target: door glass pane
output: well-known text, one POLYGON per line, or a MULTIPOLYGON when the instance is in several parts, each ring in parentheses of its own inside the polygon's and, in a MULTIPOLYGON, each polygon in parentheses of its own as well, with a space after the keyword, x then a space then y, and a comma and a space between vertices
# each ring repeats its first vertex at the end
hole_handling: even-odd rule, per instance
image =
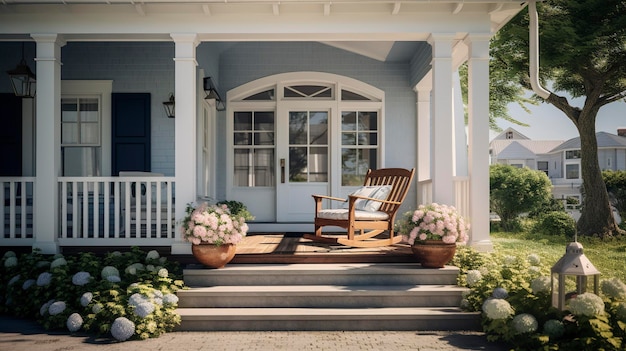
POLYGON ((234 144, 237 145, 252 145, 252 133, 248 132, 242 132, 240 133, 234 133, 234 144))
POLYGON ((254 155, 254 186, 273 186, 275 181, 274 169, 274 154, 273 149, 256 149, 254 155))
POLYGON ((359 185, 363 185, 363 178, 361 178, 357 171, 357 150, 350 148, 342 148, 342 185, 346 186, 359 185))
POLYGON ((234 177, 233 184, 236 186, 249 186, 250 184, 249 172, 250 168, 250 153, 249 149, 234 149, 234 177))
POLYGON ((274 133, 272 132, 260 132, 258 133, 254 133, 254 144, 257 145, 274 145, 274 133))
POLYGON ((310 117, 310 144, 315 145, 324 145, 328 144, 328 113, 323 111, 321 112, 311 112, 310 117))
POLYGON ((367 130, 374 131, 378 129, 377 126, 377 113, 375 112, 359 112, 359 130, 367 130))
POLYGON ((308 127, 307 112, 297 112, 293 111, 289 113, 289 144, 306 145, 307 141, 308 131, 308 127))
POLYGON ((356 112, 342 112, 342 131, 355 131, 356 129, 356 112))
POLYGON ((305 182, 308 180, 307 173, 307 147, 289 147, 289 182, 305 182))
POLYGON ((309 176, 309 182, 328 182, 328 147, 310 147, 310 155, 308 164, 309 176))
POLYGON ((254 117, 254 129, 257 130, 274 131, 274 112, 255 112, 254 117))

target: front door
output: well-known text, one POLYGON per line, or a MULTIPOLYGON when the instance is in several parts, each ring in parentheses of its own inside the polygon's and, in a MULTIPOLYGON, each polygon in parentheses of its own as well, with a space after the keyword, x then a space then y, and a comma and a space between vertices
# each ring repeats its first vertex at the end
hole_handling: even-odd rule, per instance
POLYGON ((280 181, 277 185, 277 221, 282 222, 296 222, 311 221, 314 216, 314 204, 311 194, 329 194, 330 162, 330 123, 331 109, 322 105, 314 106, 301 105, 296 108, 289 108, 283 116, 285 120, 280 122, 279 126, 287 126, 287 139, 279 138, 278 152, 280 157, 279 164, 280 181))

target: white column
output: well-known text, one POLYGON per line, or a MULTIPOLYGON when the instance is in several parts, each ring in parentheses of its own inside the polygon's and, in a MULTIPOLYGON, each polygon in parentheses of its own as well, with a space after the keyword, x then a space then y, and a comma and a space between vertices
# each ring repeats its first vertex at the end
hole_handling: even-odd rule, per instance
MULTIPOLYGON (((197 68, 196 53, 196 48, 198 44, 197 34, 191 33, 177 33, 171 35, 175 43, 175 170, 175 192, 176 198, 175 211, 177 220, 184 218, 186 204, 196 200, 197 193, 196 188, 197 184, 196 179, 196 114, 197 110, 196 73, 197 68)), ((183 242, 177 231, 177 237, 175 242, 172 246, 172 254, 191 254, 191 247, 189 243, 183 242)))
POLYGON ((431 153, 432 167, 432 181, 433 201, 442 204, 455 205, 455 199, 453 178, 455 174, 455 168, 453 110, 452 61, 452 47, 454 35, 450 34, 433 34, 428 40, 432 47, 433 98, 433 117, 432 124, 434 133, 431 153))
POLYGON ((489 230, 489 45, 490 35, 484 34, 471 34, 465 39, 469 49, 468 72, 468 103, 469 157, 470 217, 471 228, 470 245, 481 251, 493 251, 493 245, 490 239, 489 230))
POLYGON ((34 225, 35 241, 32 248, 40 248, 42 253, 49 254, 59 253, 59 249, 57 240, 59 207, 57 178, 60 174, 61 165, 60 161, 61 95, 61 47, 66 44, 58 34, 32 34, 32 38, 37 42, 36 67, 37 86, 36 109, 36 123, 35 172, 36 176, 34 210, 34 225))
POLYGON ((418 183, 417 192, 417 205, 425 203, 429 199, 425 199, 423 189, 419 186, 419 182, 431 179, 431 102, 432 80, 432 74, 428 73, 417 85, 415 89, 417 93, 417 104, 416 108, 417 114, 417 179, 418 183))

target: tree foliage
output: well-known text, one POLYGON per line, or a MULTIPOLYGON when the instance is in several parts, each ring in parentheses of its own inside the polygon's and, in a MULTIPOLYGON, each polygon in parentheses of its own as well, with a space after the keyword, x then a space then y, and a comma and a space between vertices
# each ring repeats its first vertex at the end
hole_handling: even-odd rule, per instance
POLYGON ((519 214, 532 211, 548 203, 551 197, 551 183, 545 172, 532 170, 528 168, 519 168, 508 165, 498 164, 490 166, 490 206, 491 210, 500 216, 502 226, 504 230, 510 230, 519 214))
MULTIPOLYGON (((596 117, 600 108, 607 104, 623 100, 626 95, 626 2, 622 0, 548 0, 537 4, 539 15, 540 37, 540 78, 543 83, 550 81, 555 92, 567 93, 573 97, 584 97, 583 107, 572 106, 565 96, 552 92, 545 101, 553 105, 565 114, 575 124, 581 139, 581 172, 585 189, 583 201, 585 205, 577 225, 578 233, 584 235, 610 236, 621 233, 615 222, 609 203, 609 198, 602 178, 598 160, 596 133, 596 117)), ((522 11, 497 33, 492 42, 492 60, 499 62, 520 85, 530 90, 528 59, 528 30, 529 26, 528 11, 522 11)))

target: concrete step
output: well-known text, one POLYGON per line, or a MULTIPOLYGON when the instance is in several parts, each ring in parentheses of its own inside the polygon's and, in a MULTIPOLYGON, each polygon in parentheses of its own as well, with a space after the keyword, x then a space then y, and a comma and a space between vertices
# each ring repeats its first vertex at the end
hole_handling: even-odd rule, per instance
POLYGON ((361 263, 341 263, 339 264, 271 264, 261 265, 239 264, 230 264, 221 269, 207 269, 200 265, 189 266, 183 271, 185 284, 191 287, 226 285, 244 286, 249 285, 361 285, 423 285, 428 284, 455 285, 459 269, 450 265, 440 269, 431 269, 423 268, 417 263, 379 263, 375 264, 361 263))
POLYGON ((271 308, 315 307, 320 308, 354 308, 411 307, 458 307, 460 303, 462 294, 469 289, 451 285, 302 285, 267 285, 263 286, 217 286, 196 288, 178 291, 179 307, 186 308, 266 307, 271 308))
POLYGON ((443 307, 436 307, 404 308, 356 308, 352 309, 304 308, 180 308, 176 311, 182 316, 182 323, 176 330, 185 331, 282 331, 294 330, 317 331, 341 331, 428 330, 480 330, 480 321, 478 313, 462 312, 459 308, 443 307))

